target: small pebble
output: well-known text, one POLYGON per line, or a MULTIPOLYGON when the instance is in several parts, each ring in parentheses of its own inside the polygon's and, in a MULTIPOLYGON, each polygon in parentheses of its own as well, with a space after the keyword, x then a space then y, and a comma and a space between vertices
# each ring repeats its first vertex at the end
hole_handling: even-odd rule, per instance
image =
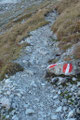
POLYGON ((30 109, 26 109, 26 113, 27 115, 31 115, 34 114, 34 110, 30 109))
POLYGON ((57 108, 56 112, 61 112, 62 110, 62 106, 61 106, 57 108))
POLYGON ((51 115, 51 120, 57 120, 57 115, 53 115, 55 114, 51 115))

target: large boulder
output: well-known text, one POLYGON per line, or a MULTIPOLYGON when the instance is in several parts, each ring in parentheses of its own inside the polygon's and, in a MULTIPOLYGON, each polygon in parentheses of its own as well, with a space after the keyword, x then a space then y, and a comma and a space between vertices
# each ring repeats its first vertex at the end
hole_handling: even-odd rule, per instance
POLYGON ((64 62, 58 63, 49 65, 47 69, 47 73, 58 75, 68 75, 66 76, 72 75, 76 75, 80 73, 80 60, 74 60, 76 61, 72 60, 74 61, 64 62))

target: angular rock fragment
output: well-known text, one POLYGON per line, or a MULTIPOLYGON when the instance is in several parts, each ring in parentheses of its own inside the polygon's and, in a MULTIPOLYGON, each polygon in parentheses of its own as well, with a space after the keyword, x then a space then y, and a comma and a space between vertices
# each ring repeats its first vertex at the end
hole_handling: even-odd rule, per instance
POLYGON ((26 109, 26 113, 27 115, 31 115, 34 114, 34 110, 30 109, 26 109))
POLYGON ((5 109, 10 109, 10 102, 8 98, 4 97, 0 99, 0 102, 1 106, 7 108, 5 109))
POLYGON ((48 66, 47 71, 48 74, 63 75, 69 76, 72 75, 76 75, 80 73, 80 60, 75 61, 65 62, 53 64, 48 66))

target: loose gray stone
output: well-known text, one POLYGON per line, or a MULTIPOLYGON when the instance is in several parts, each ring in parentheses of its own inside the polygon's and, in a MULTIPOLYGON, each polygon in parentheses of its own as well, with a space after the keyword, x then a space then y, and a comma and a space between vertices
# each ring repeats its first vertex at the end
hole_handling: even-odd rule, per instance
POLYGON ((8 115, 7 114, 6 119, 9 119, 10 116, 8 115))
POLYGON ((10 105, 10 100, 8 98, 4 97, 0 99, 0 102, 1 106, 5 107, 5 108, 9 109, 11 104, 10 105))
POLYGON ((10 83, 10 79, 6 79, 5 82, 5 83, 9 84, 7 83, 10 83))
POLYGON ((26 113, 27 115, 31 115, 34 114, 34 110, 30 109, 26 109, 26 113))
POLYGON ((23 60, 23 63, 26 63, 26 60, 23 60))
POLYGON ((69 119, 65 119, 68 120, 76 120, 76 118, 67 118, 69 119))
POLYGON ((61 93, 60 89, 58 92, 59 96, 61 93))
POLYGON ((80 89, 78 92, 78 96, 80 96, 80 89))
POLYGON ((30 85, 33 87, 37 87, 36 83, 34 82, 36 81, 32 81, 30 85))
POLYGON ((33 71, 30 70, 26 70, 26 73, 32 76, 34 74, 33 71))
POLYGON ((52 116, 51 114, 51 120, 57 120, 57 118, 58 120, 57 115, 53 114, 52 116))
POLYGON ((15 114, 12 118, 12 120, 19 120, 17 116, 15 114))
POLYGON ((58 85, 63 85, 67 83, 67 79, 65 78, 59 77, 59 80, 58 85))
POLYGON ((66 111, 67 111, 67 107, 63 107, 63 110, 66 111))
POLYGON ((80 82, 79 83, 78 81, 77 86, 80 87, 80 82))
POLYGON ((6 94, 9 95, 12 93, 9 91, 8 90, 6 94))
POLYGON ((68 117, 69 118, 73 117, 74 115, 75 110, 73 110, 69 112, 68 117))
POLYGON ((71 79, 74 81, 78 80, 74 77, 71 79))
POLYGON ((58 97, 58 95, 56 95, 52 98, 55 99, 59 98, 58 97))
POLYGON ((59 80, 59 79, 55 77, 51 79, 51 83, 56 84, 59 80))
POLYGON ((76 114, 80 114, 80 108, 77 108, 76 112, 78 113, 76 114))
POLYGON ((57 112, 62 112, 62 106, 61 106, 57 108, 56 111, 57 112))

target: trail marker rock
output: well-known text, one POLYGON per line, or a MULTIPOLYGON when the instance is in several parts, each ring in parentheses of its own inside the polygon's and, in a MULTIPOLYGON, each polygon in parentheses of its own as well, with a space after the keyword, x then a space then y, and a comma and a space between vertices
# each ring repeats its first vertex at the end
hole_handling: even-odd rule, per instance
POLYGON ((70 62, 64 62, 60 63, 52 64, 48 66, 47 71, 50 73, 52 73, 56 75, 75 75, 80 73, 80 70, 79 61, 72 61, 70 62))

